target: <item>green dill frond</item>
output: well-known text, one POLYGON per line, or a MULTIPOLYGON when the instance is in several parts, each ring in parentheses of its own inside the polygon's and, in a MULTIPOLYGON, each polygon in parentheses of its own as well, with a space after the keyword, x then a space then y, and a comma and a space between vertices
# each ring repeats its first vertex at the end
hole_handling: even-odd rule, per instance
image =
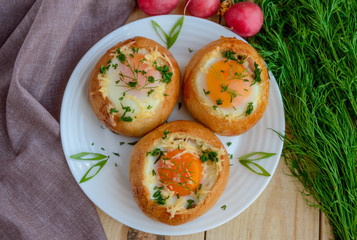
POLYGON ((265 18, 264 26, 260 33, 251 39, 251 44, 258 49, 276 78, 282 93, 287 127, 283 153, 292 175, 298 179, 304 187, 303 193, 308 196, 312 196, 316 202, 311 204, 318 207, 329 219, 336 239, 357 239, 357 233, 357 1, 353 0, 261 0, 256 2, 262 7, 265 18))

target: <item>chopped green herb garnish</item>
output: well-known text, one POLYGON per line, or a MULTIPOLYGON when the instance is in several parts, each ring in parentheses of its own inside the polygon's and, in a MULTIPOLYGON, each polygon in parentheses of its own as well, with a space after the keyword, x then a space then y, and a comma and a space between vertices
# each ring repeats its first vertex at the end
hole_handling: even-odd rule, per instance
POLYGON ((128 116, 125 116, 127 113, 132 111, 130 107, 128 106, 123 106, 121 103, 122 108, 125 112, 123 114, 120 119, 124 122, 132 122, 133 118, 132 120, 132 117, 128 116))
POLYGON ((213 162, 218 162, 218 153, 214 151, 210 151, 206 150, 208 151, 202 151, 202 156, 201 154, 200 158, 202 162, 206 162, 207 160, 211 160, 213 162))
POLYGON ((207 90, 203 89, 204 94, 207 96, 209 93, 210 95, 210 91, 205 91, 207 90))
POLYGON ((117 112, 116 108, 111 108, 110 110, 110 114, 117 113, 118 111, 117 112))
POLYGON ((158 154, 159 155, 156 159, 154 163, 155 165, 162 157, 163 160, 167 160, 166 159, 164 156, 164 154, 165 152, 160 150, 158 154))
POLYGON ((195 200, 189 199, 186 201, 188 202, 187 209, 188 209, 192 208, 194 201, 195 200))
POLYGON ((149 76, 148 78, 148 82, 153 83, 155 82, 155 80, 153 76, 149 76))
POLYGON ((156 70, 157 70, 161 73, 162 77, 162 82, 167 83, 165 84, 169 84, 171 81, 173 74, 174 73, 170 72, 170 69, 168 65, 161 66, 157 66, 157 64, 155 64, 155 66, 156 70))
POLYGON ((221 209, 226 210, 226 205, 222 205, 224 206, 221 206, 221 209))
POLYGON ((120 50, 120 49, 119 47, 116 51, 118 55, 116 56, 119 61, 123 64, 125 63, 126 59, 125 53, 124 55, 120 50))
POLYGON ((228 84, 226 85, 222 83, 220 86, 221 86, 221 92, 227 92, 230 96, 230 102, 232 102, 234 98, 240 95, 241 94, 236 93, 238 92, 229 88, 228 84))
POLYGON ((147 94, 149 96, 155 91, 152 89, 150 89, 147 94))
POLYGON ((227 50, 222 53, 223 57, 226 58, 226 63, 229 60, 231 60, 235 61, 239 64, 243 64, 244 62, 245 56, 241 56, 236 54, 235 52, 231 50, 227 50))
POLYGON ((146 155, 146 156, 150 155, 153 156, 157 156, 155 155, 159 154, 160 150, 159 148, 155 148, 155 150, 151 152, 152 151, 147 152, 146 155))
POLYGON ((230 142, 228 142, 226 143, 228 147, 231 146, 232 143, 230 142))
POLYGON ((133 118, 132 120, 132 117, 128 116, 126 117, 122 116, 121 119, 123 122, 132 122, 133 118))
POLYGON ((245 115, 246 116, 250 115, 253 111, 253 102, 249 102, 246 110, 245 115))
POLYGON ((168 195, 165 199, 162 195, 161 192, 162 189, 163 191, 163 187, 156 187, 155 185, 154 190, 158 190, 153 194, 154 199, 155 197, 155 202, 160 205, 165 205, 166 200, 170 197, 168 195))
POLYGON ((219 97, 216 101, 217 106, 218 105, 222 105, 223 102, 222 101, 219 97))
POLYGON ((166 139, 169 133, 170 132, 166 129, 165 128, 164 135, 162 138, 162 139, 166 139))
POLYGON ((104 66, 105 65, 101 65, 100 69, 99 73, 100 71, 100 74, 105 74, 108 69, 109 69, 110 65, 104 66))
POLYGON ((164 189, 163 186, 159 187, 155 186, 153 190, 158 190, 156 189, 160 190, 163 190, 164 189))
POLYGON ((159 155, 156 159, 154 163, 155 164, 165 155, 163 154, 167 152, 165 151, 163 151, 158 148, 156 148, 152 151, 150 151, 146 153, 146 157, 147 156, 149 155, 154 157, 155 156, 159 155))
POLYGON ((136 81, 130 81, 129 83, 128 81, 128 86, 132 88, 135 88, 137 86, 138 82, 136 81))
POLYGON ((262 71, 259 67, 259 66, 255 61, 254 63, 254 82, 251 84, 260 83, 261 83, 261 71, 262 71))

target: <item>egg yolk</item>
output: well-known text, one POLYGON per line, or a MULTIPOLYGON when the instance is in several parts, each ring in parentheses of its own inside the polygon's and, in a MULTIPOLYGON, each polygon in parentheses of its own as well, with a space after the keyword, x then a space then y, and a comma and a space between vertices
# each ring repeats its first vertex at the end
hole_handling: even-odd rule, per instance
POLYGON ((191 154, 186 152, 182 149, 180 150, 176 149, 176 150, 168 152, 164 156, 158 163, 158 173, 160 180, 169 190, 174 191, 176 195, 183 196, 189 195, 190 193, 195 191, 199 184, 202 176, 202 171, 203 169, 201 160, 197 157, 191 154))
POLYGON ((235 106, 243 102, 250 94, 250 87, 253 81, 252 77, 244 66, 236 61, 230 60, 222 60, 213 64, 210 68, 207 74, 206 79, 207 90, 205 92, 215 104, 221 107, 227 108, 235 106))

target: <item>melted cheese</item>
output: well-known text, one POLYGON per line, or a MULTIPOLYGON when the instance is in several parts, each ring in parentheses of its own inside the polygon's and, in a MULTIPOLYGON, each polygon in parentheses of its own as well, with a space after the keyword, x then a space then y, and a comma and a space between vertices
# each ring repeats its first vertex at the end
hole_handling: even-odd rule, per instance
POLYGON ((166 55, 161 54, 156 48, 154 51, 149 52, 145 54, 145 59, 149 62, 151 66, 156 62, 157 65, 159 66, 163 66, 168 63, 170 68, 173 69, 173 66, 168 56, 166 55))

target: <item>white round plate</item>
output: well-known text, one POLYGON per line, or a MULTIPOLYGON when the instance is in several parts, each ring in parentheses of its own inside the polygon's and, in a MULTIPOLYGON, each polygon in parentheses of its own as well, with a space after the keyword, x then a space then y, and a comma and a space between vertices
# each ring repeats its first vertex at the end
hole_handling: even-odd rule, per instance
MULTIPOLYGON (((104 127, 97 119, 90 107, 87 94, 88 82, 91 73, 96 63, 106 51, 120 41, 136 36, 143 36, 154 40, 165 46, 152 27, 151 20, 156 22, 168 33, 181 16, 175 15, 166 15, 146 18, 127 24, 107 35, 92 47, 83 57, 74 70, 67 85, 63 99, 61 113, 61 136, 64 153, 70 169, 75 179, 78 183, 92 165, 99 161, 83 161, 70 158, 71 155, 83 152, 101 153, 111 156, 106 164, 95 177, 79 185, 92 202, 109 215, 120 222, 130 227, 149 233, 165 235, 180 235, 197 233, 216 227, 230 220, 242 212, 258 197, 268 184, 271 178, 258 175, 252 172, 239 163, 238 157, 251 152, 259 151, 277 153, 273 157, 258 161, 272 176, 280 159, 283 142, 273 130, 283 133, 285 128, 284 115, 281 95, 274 77, 270 72, 270 88, 269 105, 263 117, 256 126, 244 134, 236 137, 219 137, 227 149, 228 153, 233 155, 228 185, 223 194, 214 207, 202 216, 189 223, 177 226, 170 226, 152 220, 145 216, 136 204, 132 196, 129 181, 128 169, 129 161, 133 145, 128 144, 139 140, 139 138, 124 137, 113 133, 104 127), (225 211, 220 207, 226 206, 225 211), (233 144, 227 146, 228 141, 233 144), (118 157, 115 153, 120 153, 118 157)), ((176 42, 170 49, 180 67, 181 72, 184 73, 185 66, 196 51, 208 43, 217 39, 222 36, 241 38, 229 30, 213 22, 206 20, 185 15, 183 27, 176 42)), ((175 108, 168 121, 179 120, 192 120, 179 98, 175 108)))

